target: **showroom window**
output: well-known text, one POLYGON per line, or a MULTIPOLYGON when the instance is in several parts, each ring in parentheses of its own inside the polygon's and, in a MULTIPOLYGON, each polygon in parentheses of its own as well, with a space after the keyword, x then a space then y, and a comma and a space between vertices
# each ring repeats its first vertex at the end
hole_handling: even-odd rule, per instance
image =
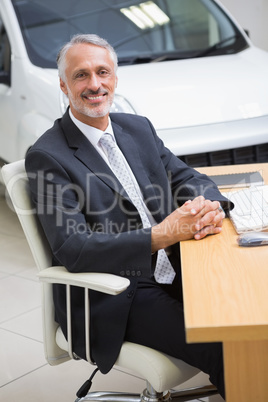
POLYGON ((10 76, 11 56, 10 45, 7 34, 0 15, 0 83, 3 83, 10 84, 10 76))

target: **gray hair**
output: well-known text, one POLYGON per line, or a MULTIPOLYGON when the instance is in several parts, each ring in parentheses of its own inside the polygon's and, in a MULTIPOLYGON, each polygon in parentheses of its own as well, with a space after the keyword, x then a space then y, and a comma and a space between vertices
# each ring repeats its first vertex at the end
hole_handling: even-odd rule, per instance
POLYGON ((66 54, 70 48, 77 44, 90 44, 98 46, 103 48, 109 51, 115 66, 115 73, 118 66, 118 60, 117 55, 113 47, 104 39, 94 34, 77 34, 72 37, 70 41, 65 44, 60 50, 57 57, 58 72, 59 76, 62 80, 65 80, 66 60, 66 54))

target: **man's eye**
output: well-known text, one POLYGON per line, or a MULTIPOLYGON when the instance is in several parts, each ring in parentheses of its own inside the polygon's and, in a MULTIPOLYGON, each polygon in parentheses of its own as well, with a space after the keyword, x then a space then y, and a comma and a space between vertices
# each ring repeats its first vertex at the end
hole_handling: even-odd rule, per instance
POLYGON ((85 77, 85 74, 84 73, 80 73, 75 76, 76 79, 80 79, 85 77))

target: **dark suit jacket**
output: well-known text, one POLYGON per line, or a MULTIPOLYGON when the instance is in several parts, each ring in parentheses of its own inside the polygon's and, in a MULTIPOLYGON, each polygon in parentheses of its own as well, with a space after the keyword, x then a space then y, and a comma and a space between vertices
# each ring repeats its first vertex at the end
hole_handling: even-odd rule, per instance
MULTIPOLYGON (((151 254, 151 229, 143 229, 139 215, 121 185, 98 153, 87 139, 73 123, 67 111, 62 119, 57 120, 52 128, 39 138, 27 154, 26 164, 33 200, 36 205, 39 217, 53 252, 53 265, 65 265, 70 272, 105 272, 128 277, 131 283, 128 289, 118 296, 111 296, 91 291, 91 354, 102 372, 106 373, 110 370, 116 359, 123 341, 128 315, 139 278, 149 278, 153 275, 154 261, 151 254)), ((111 114, 112 125, 117 142, 124 154, 138 182, 147 205, 157 222, 162 220, 179 205, 201 193, 208 199, 226 202, 212 181, 188 167, 168 150, 164 146, 149 121, 145 117, 123 114, 111 114)), ((72 292, 74 350, 80 357, 85 358, 84 337, 84 319, 83 290, 73 287, 72 292)), ((66 335, 66 318, 64 289, 58 285, 54 287, 54 297, 56 317, 66 335)), ((170 258, 177 272, 175 280, 180 283, 179 245, 173 245, 170 258)))

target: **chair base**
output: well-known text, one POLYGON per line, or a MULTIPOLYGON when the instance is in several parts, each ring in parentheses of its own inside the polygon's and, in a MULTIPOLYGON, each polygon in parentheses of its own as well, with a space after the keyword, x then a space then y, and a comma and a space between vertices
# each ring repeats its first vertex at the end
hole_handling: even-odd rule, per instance
POLYGON ((147 387, 141 395, 136 394, 132 394, 112 392, 92 392, 88 394, 84 397, 76 399, 75 402, 83 402, 87 401, 94 402, 155 402, 167 402, 171 401, 182 402, 191 401, 198 398, 208 397, 219 393, 214 386, 204 386, 173 392, 174 391, 169 392, 169 391, 161 393, 153 392, 151 387, 149 392, 147 387))

